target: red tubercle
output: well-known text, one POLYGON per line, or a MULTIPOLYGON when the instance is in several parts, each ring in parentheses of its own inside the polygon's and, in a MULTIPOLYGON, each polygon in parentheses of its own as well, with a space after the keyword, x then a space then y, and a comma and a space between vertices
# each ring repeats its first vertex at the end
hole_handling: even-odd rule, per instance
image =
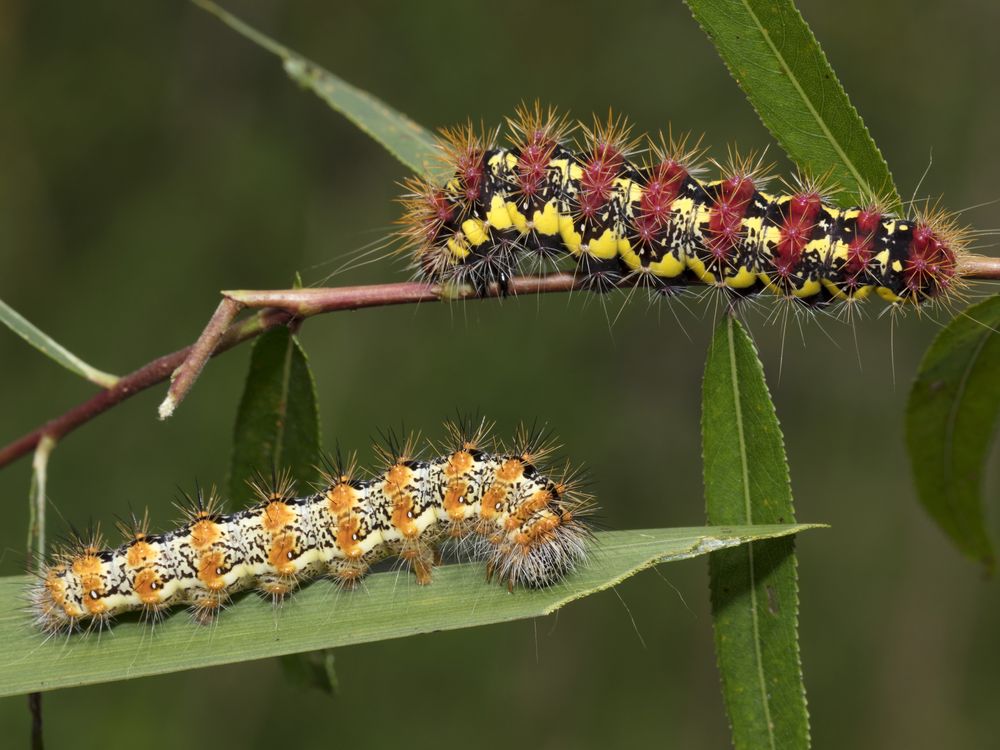
POLYGON ((848 245, 847 257, 843 266, 843 272, 849 276, 848 281, 851 286, 858 286, 859 278, 868 268, 873 256, 871 241, 856 236, 848 245))
POLYGON ((856 287, 863 284, 863 274, 867 271, 874 256, 874 241, 883 218, 882 212, 873 207, 866 207, 861 210, 856 218, 854 235, 848 244, 847 256, 842 269, 847 276, 847 286, 856 287))
POLYGON ((474 201, 478 198, 485 172, 483 165, 483 153, 471 148, 459 157, 456 171, 462 184, 464 198, 468 201, 474 201))
POLYGON ((865 208, 860 211, 856 220, 856 233, 859 238, 863 238, 868 242, 872 241, 880 225, 883 218, 881 212, 873 208, 865 208))
POLYGON ((643 191, 634 223, 636 240, 642 245, 648 245, 653 243, 663 228, 671 220, 671 206, 678 196, 688 175, 688 170, 675 160, 666 159, 651 168, 649 175, 643 186, 643 191))
POLYGON ((460 197, 470 204, 479 198, 485 175, 484 158, 492 139, 476 131, 470 122, 464 126, 442 129, 440 142, 444 160, 461 185, 460 197))
POLYGON ((780 227, 781 237, 773 254, 772 263, 777 274, 785 278, 793 274, 812 235, 822 206, 821 196, 816 192, 795 194, 789 201, 787 214, 780 227))
POLYGON ((443 190, 438 189, 431 192, 426 196, 424 228, 428 241, 433 240, 442 227, 456 218, 456 207, 448 199, 443 190))
POLYGON ((658 222, 662 222, 669 218, 671 205, 678 196, 688 174, 687 170, 676 162, 668 160, 654 167, 650 177, 644 186, 642 198, 640 200, 640 215, 650 218, 658 222))
POLYGON ((586 219, 595 216, 609 199, 614 186, 614 181, 624 164, 624 154, 615 144, 605 141, 598 141, 592 148, 588 157, 583 163, 578 196, 579 212, 586 219))
POLYGON ((518 189, 521 194, 530 198, 537 194, 543 186, 546 176, 547 167, 552 157, 556 144, 544 130, 536 130, 530 134, 527 144, 521 149, 515 170, 518 189))
POLYGON ((454 207, 448 200, 443 190, 436 190, 428 196, 428 204, 429 214, 437 221, 441 223, 446 223, 454 218, 455 211, 454 207))
POLYGON ((904 263, 903 273, 907 288, 912 292, 923 290, 933 291, 947 286, 955 274, 956 262, 954 253, 929 225, 919 222, 914 229, 907 259, 904 263))
POLYGON ((742 233, 742 221, 756 191, 755 183, 749 176, 737 175, 724 180, 719 184, 717 200, 711 210, 708 229, 709 235, 707 245, 710 252, 716 260, 721 261, 725 259, 739 240, 742 233))
POLYGON ((405 210, 398 222, 402 227, 399 233, 409 245, 421 248, 429 247, 435 243, 443 227, 455 221, 461 216, 462 206, 455 202, 455 196, 444 189, 418 178, 410 178, 402 184, 410 191, 400 200, 405 210))
POLYGON ((789 210, 786 222, 803 223, 814 224, 822 206, 822 199, 819 193, 815 192, 801 193, 795 194, 791 199, 789 203, 789 210))

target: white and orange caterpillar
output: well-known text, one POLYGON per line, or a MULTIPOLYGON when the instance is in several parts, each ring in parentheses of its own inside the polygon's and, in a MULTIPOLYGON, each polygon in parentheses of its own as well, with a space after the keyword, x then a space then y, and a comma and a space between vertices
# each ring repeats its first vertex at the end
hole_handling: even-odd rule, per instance
POLYGON ((489 426, 482 421, 473 429, 447 424, 453 445, 427 461, 415 458, 412 439, 403 446, 377 446, 384 466, 369 478, 357 479, 354 460, 332 463, 324 474, 326 485, 313 494, 297 497, 288 478, 252 483, 261 500, 251 507, 229 514, 220 513, 217 498, 197 495, 182 527, 160 534, 147 533, 145 520, 125 529, 131 538, 117 548, 106 548, 97 540, 76 544, 55 556, 29 591, 36 625, 50 633, 105 627, 117 615, 137 610, 154 621, 170 607, 188 605, 199 622, 210 621, 237 592, 253 588, 277 601, 308 580, 326 576, 352 587, 374 562, 395 555, 415 573, 418 584, 430 583, 432 567, 440 561, 439 544, 452 541, 471 557, 486 561, 487 576, 515 587, 543 587, 559 581, 585 559, 590 532, 585 518, 592 505, 568 474, 557 480, 541 470, 554 445, 523 429, 509 450, 486 439, 489 426))

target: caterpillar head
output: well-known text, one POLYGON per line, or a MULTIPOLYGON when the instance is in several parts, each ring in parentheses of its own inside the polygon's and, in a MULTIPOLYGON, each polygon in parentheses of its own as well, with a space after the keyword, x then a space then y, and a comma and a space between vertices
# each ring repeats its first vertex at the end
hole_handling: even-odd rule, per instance
POLYGON ((570 573, 586 559, 592 534, 588 518, 594 508, 591 496, 580 491, 580 473, 567 469, 564 477, 556 482, 536 472, 532 464, 524 462, 521 480, 525 484, 518 493, 517 506, 506 516, 500 533, 487 534, 482 538, 481 556, 486 560, 488 575, 512 589, 519 587, 540 588, 555 584, 570 573))
POLYGON ((520 587, 541 588, 553 585, 565 577, 585 560, 591 536, 590 528, 567 507, 556 504, 537 513, 501 541, 492 545, 487 564, 490 575, 513 590, 520 587))

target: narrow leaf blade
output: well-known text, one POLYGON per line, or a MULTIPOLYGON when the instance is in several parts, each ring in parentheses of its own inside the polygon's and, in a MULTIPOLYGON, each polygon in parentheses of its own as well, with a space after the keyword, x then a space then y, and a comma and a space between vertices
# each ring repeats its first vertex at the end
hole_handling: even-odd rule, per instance
POLYGON ((321 455, 320 435, 315 385, 305 354, 294 335, 286 327, 279 327, 262 334, 254 344, 247 378, 235 422, 233 454, 230 464, 228 485, 230 502, 246 500, 251 494, 245 481, 257 472, 267 476, 273 471, 288 470, 299 482, 307 482, 316 477, 315 466, 321 455))
POLYGON ((695 18, 712 41, 723 60, 763 122, 787 154, 800 168, 815 176, 828 175, 845 190, 844 200, 856 200, 873 194, 884 196, 891 208, 898 211, 901 204, 887 164, 834 72, 811 30, 791 0, 685 0, 695 18))
POLYGON ((286 73, 304 88, 313 92, 332 108, 346 117, 360 129, 375 140, 406 166, 421 174, 434 175, 440 165, 439 153, 434 136, 407 116, 391 108, 384 102, 365 91, 354 86, 268 37, 209 0, 193 0, 193 2, 215 16, 239 34, 282 59, 286 73))
MULTIPOLYGON (((709 563, 716 651, 735 748, 808 748, 809 728, 799 655, 797 630, 798 598, 794 539, 784 538, 713 553, 709 563)), ((703 387, 703 435, 704 475, 708 521, 712 524, 790 523, 794 518, 789 478, 782 436, 753 344, 735 318, 727 317, 717 328, 706 365, 703 387)))
POLYGON ((391 571, 370 576, 362 591, 340 591, 332 581, 319 581, 300 590, 275 612, 269 602, 251 594, 244 595, 224 612, 218 625, 201 631, 179 612, 156 626, 155 634, 135 620, 116 623, 113 638, 76 637, 47 640, 34 629, 22 605, 29 576, 0 577, 0 696, 125 679, 401 637, 442 630, 450 630, 547 615, 570 602, 609 587, 656 563, 690 558, 750 541, 794 534, 817 526, 786 524, 754 527, 738 526, 639 530, 598 533, 590 563, 556 586, 540 590, 519 590, 511 594, 502 586, 484 583, 481 564, 446 565, 436 570, 433 584, 421 587, 391 571))
POLYGON ((986 529, 981 488, 984 466, 1000 413, 1000 297, 996 295, 970 308, 952 320, 937 336, 925 355, 909 396, 906 418, 906 440, 919 501, 964 554, 981 562, 991 574, 995 568, 996 556, 986 529))
POLYGON ((85 379, 103 388, 111 388, 119 381, 118 377, 93 367, 82 360, 39 329, 0 299, 0 322, 41 352, 65 368, 85 379))

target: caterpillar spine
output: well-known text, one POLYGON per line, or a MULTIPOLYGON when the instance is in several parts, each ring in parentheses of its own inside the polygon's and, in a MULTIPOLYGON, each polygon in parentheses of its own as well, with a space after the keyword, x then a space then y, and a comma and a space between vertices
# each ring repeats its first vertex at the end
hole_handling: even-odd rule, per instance
POLYGON ((198 621, 211 621, 236 592, 252 588, 278 601, 306 581, 327 576, 351 588, 376 561, 395 555, 414 572, 418 584, 429 584, 441 543, 452 542, 469 556, 486 562, 487 576, 510 587, 542 587, 558 582, 585 560, 591 533, 586 519, 592 508, 591 499, 581 492, 574 471, 555 477, 544 469, 554 446, 539 433, 521 430, 511 448, 488 439, 489 424, 447 426, 451 439, 447 449, 428 459, 417 458, 412 438, 400 447, 394 439, 377 449, 384 463, 371 478, 358 479, 355 459, 331 462, 317 493, 296 496, 292 480, 284 474, 251 483, 260 501, 243 510, 223 515, 216 495, 199 493, 187 504, 185 524, 162 534, 149 534, 145 517, 128 527, 128 540, 116 548, 105 548, 98 535, 63 550, 41 572, 28 597, 37 626, 48 633, 105 627, 117 615, 137 610, 154 620, 176 605, 189 605, 198 621))
POLYGON ((823 180, 798 177, 782 192, 766 192, 767 173, 760 160, 732 155, 715 181, 702 178, 700 141, 689 149, 686 138, 648 139, 648 157, 640 164, 631 160, 643 139, 635 138, 625 121, 612 115, 589 128, 571 124, 567 118, 536 104, 520 107, 508 123, 508 146, 498 145, 499 130, 486 133, 469 125, 441 131, 441 158, 451 176, 443 187, 420 177, 407 180, 400 236, 421 277, 470 284, 482 291, 495 284, 502 290, 528 259, 575 258, 577 273, 586 285, 603 292, 628 279, 669 293, 689 283, 707 284, 741 297, 766 292, 813 307, 860 301, 874 293, 891 304, 919 306, 956 297, 962 284, 957 261, 967 250, 971 232, 959 226, 953 216, 929 206, 906 217, 895 217, 875 196, 846 210, 833 205, 823 180), (566 137, 577 127, 582 133, 578 151, 566 145, 566 137))

